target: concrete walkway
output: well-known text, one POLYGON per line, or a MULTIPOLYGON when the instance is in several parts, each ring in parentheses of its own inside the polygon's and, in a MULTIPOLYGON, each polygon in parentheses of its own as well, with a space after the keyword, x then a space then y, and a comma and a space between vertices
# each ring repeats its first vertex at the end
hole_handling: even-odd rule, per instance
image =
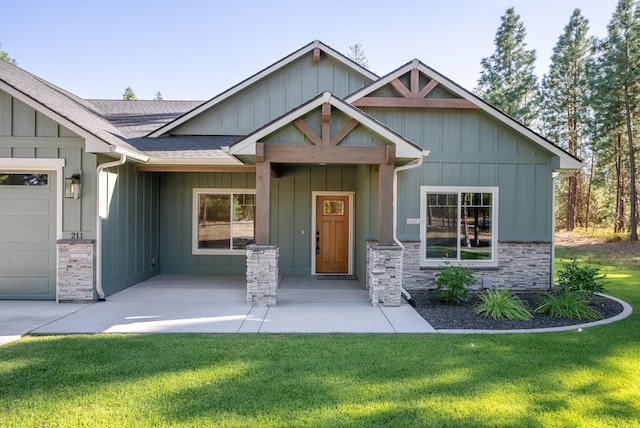
POLYGON ((127 333, 431 333, 436 331, 407 303, 397 307, 373 307, 368 300, 368 293, 357 281, 339 280, 320 280, 313 277, 284 277, 278 290, 278 305, 267 308, 246 306, 246 278, 239 276, 182 276, 160 275, 107 297, 107 301, 88 304, 17 301, 0 301, 0 345, 15 340, 26 334, 127 333))

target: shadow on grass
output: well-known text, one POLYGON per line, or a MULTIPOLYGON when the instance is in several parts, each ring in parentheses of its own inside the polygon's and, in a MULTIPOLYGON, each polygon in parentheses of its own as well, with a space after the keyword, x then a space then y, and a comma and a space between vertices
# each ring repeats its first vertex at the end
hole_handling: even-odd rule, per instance
POLYGON ((110 423, 125 426, 150 426, 160 424, 243 426, 443 426, 544 426, 563 419, 567 425, 604 421, 620 426, 640 418, 638 372, 640 350, 637 314, 617 324, 582 331, 553 334, 492 336, 368 335, 108 335, 28 338, 0 350, 0 425, 9 420, 32 422, 33 413, 41 414, 40 425, 75 419, 79 423, 92 421, 92 413, 106 414, 110 423))

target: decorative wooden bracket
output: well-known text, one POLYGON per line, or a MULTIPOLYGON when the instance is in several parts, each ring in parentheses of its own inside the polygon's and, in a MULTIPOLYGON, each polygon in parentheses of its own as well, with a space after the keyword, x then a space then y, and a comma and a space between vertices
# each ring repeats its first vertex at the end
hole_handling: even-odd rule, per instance
POLYGON ((331 116, 331 105, 327 103, 322 104, 321 123, 321 136, 318 136, 314 130, 302 119, 296 119, 292 124, 313 144, 319 146, 336 146, 354 129, 358 126, 360 122, 353 118, 346 122, 338 132, 332 137, 330 132, 331 116))

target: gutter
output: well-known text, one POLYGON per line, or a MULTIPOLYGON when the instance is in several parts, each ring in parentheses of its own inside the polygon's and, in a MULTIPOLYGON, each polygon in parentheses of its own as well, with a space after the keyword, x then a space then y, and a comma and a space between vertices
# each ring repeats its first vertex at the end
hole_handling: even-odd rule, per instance
POLYGON ((95 249, 96 257, 96 293, 97 291, 99 301, 105 301, 105 294, 102 285, 102 218, 100 214, 100 202, 101 198, 100 191, 101 188, 100 183, 100 174, 104 169, 123 165, 127 159, 127 155, 124 154, 120 154, 121 158, 119 160, 98 165, 97 170, 97 180, 96 203, 96 251, 95 249))
POLYGON ((550 271, 550 289, 553 289, 555 285, 554 281, 555 259, 555 231, 556 223, 555 219, 556 201, 556 184, 557 180, 560 176, 560 172, 552 172, 552 202, 551 217, 552 229, 551 244, 550 271))
MULTIPOLYGON (((422 150, 422 156, 405 165, 394 168, 393 187, 393 241, 404 251, 404 246, 398 238, 397 235, 397 219, 398 215, 397 210, 397 182, 398 172, 421 167, 423 160, 423 158, 429 155, 430 151, 426 150, 422 150)), ((414 306, 415 304, 409 293, 401 285, 400 290, 407 301, 410 305, 414 306)))

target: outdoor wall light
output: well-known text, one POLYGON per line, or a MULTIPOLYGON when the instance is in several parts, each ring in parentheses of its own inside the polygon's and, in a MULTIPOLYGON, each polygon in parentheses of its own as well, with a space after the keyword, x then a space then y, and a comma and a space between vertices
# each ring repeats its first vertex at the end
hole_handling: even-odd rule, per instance
POLYGON ((80 194, 81 184, 80 174, 74 174, 70 177, 65 179, 65 198, 69 198, 78 199, 80 198, 80 194))

